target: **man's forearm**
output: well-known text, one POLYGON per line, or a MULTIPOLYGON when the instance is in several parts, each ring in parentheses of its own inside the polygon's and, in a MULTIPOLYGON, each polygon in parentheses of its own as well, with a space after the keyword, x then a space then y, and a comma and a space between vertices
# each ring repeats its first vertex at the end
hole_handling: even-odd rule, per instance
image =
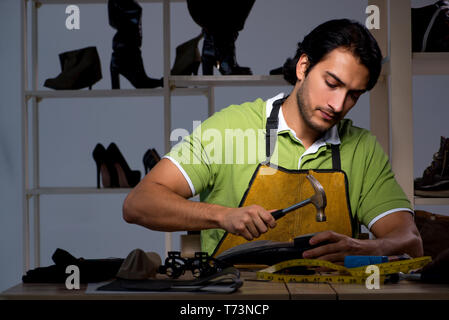
POLYGON ((423 255, 423 248, 421 238, 418 232, 393 232, 386 235, 381 238, 373 240, 375 244, 380 250, 380 255, 394 255, 401 254, 405 253, 413 257, 418 257, 423 255))
POLYGON ((220 227, 219 221, 220 217, 228 208, 213 204, 202 203, 188 200, 177 194, 161 184, 155 183, 151 183, 151 187, 147 188, 140 188, 137 186, 128 196, 125 200, 123 207, 123 214, 124 218, 127 222, 141 225, 150 229, 161 231, 171 231, 200 230, 220 227))

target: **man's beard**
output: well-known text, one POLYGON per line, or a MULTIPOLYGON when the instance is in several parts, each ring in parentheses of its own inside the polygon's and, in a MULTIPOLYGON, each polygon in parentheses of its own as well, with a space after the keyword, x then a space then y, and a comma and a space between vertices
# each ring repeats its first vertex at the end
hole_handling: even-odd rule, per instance
MULTIPOLYGON (((306 98, 304 87, 305 88, 307 84, 307 77, 302 81, 304 81, 298 90, 296 95, 299 112, 306 126, 322 135, 327 130, 334 125, 328 126, 330 127, 325 126, 321 126, 317 124, 312 121, 313 114, 313 110, 306 98)), ((340 119, 340 115, 334 114, 336 120, 340 119)), ((325 108, 321 108, 325 111, 330 112, 325 108)))

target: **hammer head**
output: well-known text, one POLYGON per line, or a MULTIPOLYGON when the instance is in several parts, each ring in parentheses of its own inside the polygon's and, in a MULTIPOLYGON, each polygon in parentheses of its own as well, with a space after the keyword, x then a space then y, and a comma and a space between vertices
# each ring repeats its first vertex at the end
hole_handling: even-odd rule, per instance
POLYGON ((326 221, 325 208, 327 204, 326 195, 324 189, 317 179, 311 175, 307 175, 306 177, 310 182, 315 191, 315 194, 310 198, 311 202, 315 207, 317 212, 316 217, 316 221, 318 222, 322 222, 326 221))

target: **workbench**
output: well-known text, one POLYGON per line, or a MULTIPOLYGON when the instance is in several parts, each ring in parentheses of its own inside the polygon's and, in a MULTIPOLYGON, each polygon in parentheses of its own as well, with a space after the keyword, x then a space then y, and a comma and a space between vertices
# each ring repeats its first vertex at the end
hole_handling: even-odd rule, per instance
POLYGON ((355 284, 309 283, 288 283, 256 281, 254 272, 242 272, 241 276, 244 281, 243 286, 233 293, 202 293, 180 292, 94 292, 89 292, 87 284, 81 284, 80 289, 68 290, 64 284, 27 284, 21 283, 1 293, 0 299, 7 300, 115 300, 239 300, 405 300, 449 300, 449 284, 430 284, 403 280, 398 283, 381 284, 380 289, 367 289, 365 285, 355 284))
POLYGON ((353 284, 263 282, 241 276, 245 279, 242 287, 232 294, 220 293, 152 292, 135 292, 131 293, 117 292, 94 292, 86 284, 82 284, 78 290, 67 290, 64 284, 27 284, 21 283, 5 291, 0 294, 0 306, 3 311, 11 308, 11 314, 24 317, 41 315, 47 317, 55 307, 63 311, 64 315, 81 315, 80 311, 91 318, 132 318, 147 314, 152 320, 154 314, 162 314, 165 319, 289 319, 295 314, 315 316, 319 314, 321 318, 331 317, 336 318, 347 316, 349 311, 372 316, 386 312, 393 318, 406 318, 424 312, 434 314, 443 314, 447 308, 449 297, 449 285, 420 283, 402 280, 398 283, 381 285, 379 289, 367 289, 365 285, 353 284))

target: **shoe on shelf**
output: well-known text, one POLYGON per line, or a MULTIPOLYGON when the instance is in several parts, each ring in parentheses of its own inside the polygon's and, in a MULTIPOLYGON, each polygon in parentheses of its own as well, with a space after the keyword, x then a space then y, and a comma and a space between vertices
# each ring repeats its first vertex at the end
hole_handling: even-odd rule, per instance
POLYGON ((94 149, 92 154, 96 164, 97 170, 97 188, 100 188, 100 176, 101 178, 102 184, 104 188, 113 188, 119 186, 117 172, 106 151, 106 150, 102 144, 98 143, 94 149))
POLYGON ((141 53, 142 37, 142 29, 141 25, 142 9, 140 5, 134 0, 108 0, 108 17, 110 26, 117 30, 113 38, 112 45, 113 50, 111 58, 110 68, 112 89, 120 89, 120 83, 119 74, 123 75, 136 88, 154 88, 163 86, 163 79, 156 79, 148 77, 145 71, 141 53))
POLYGON ((422 177, 416 178, 414 182, 415 195, 426 197, 449 197, 449 138, 441 137, 440 142, 440 148, 438 152, 433 155, 433 160, 430 166, 427 167, 423 173, 422 177))
POLYGON ((283 75, 284 80, 285 80, 289 83, 294 86, 295 85, 297 80, 296 75, 289 75, 287 71, 287 74, 285 71, 290 69, 289 67, 293 62, 294 61, 290 58, 287 58, 283 65, 280 67, 270 70, 269 74, 272 75, 283 75))
POLYGON ((156 150, 157 149, 151 148, 153 149, 148 149, 145 153, 143 157, 143 163, 145 171, 145 174, 147 174, 161 159, 159 155, 156 150))
POLYGON ((59 57, 61 68, 61 73, 55 78, 50 78, 45 81, 44 86, 50 88, 57 90, 71 90, 82 89, 88 87, 91 89, 93 84, 99 81, 102 77, 100 59, 96 47, 88 47, 80 49, 61 53, 59 57))
POLYGON ((175 61, 173 67, 171 71, 171 75, 197 75, 198 73, 199 66, 201 62, 201 56, 198 47, 199 42, 203 36, 202 32, 201 34, 194 38, 176 47, 176 54, 175 61))
POLYGON ((440 0, 432 4, 417 8, 411 8, 412 45, 412 52, 449 52, 449 1, 445 0, 440 0))
POLYGON ((282 75, 283 73, 283 67, 280 67, 270 70, 269 74, 272 75, 282 75))
POLYGON ((236 53, 235 42, 238 36, 238 32, 234 32, 217 34, 212 35, 212 34, 203 30, 204 36, 202 55, 202 66, 203 75, 213 75, 213 67, 215 66, 219 71, 221 75, 252 75, 252 70, 248 67, 239 66, 236 60, 236 53))
POLYGON ((131 170, 124 157, 119 149, 115 143, 111 143, 106 150, 107 156, 115 169, 117 174, 118 182, 118 187, 123 188, 132 188, 136 186, 140 182, 141 176, 141 172, 138 170, 131 170))

